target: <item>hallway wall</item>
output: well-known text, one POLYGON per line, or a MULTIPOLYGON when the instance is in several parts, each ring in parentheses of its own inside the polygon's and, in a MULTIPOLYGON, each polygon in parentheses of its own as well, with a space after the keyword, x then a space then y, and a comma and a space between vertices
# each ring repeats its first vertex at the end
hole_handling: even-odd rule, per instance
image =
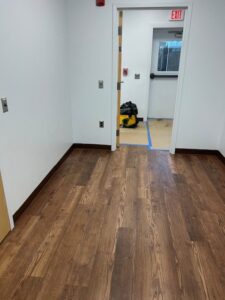
POLYGON ((70 104, 67 92, 68 86, 66 53, 67 49, 66 18, 66 8, 64 0, 21 0, 17 1, 0 1, 0 35, 1 39, 0 56, 0 97, 8 97, 9 111, 6 115, 0 109, 0 164, 10 217, 21 205, 63 155, 71 144, 72 140, 70 104))

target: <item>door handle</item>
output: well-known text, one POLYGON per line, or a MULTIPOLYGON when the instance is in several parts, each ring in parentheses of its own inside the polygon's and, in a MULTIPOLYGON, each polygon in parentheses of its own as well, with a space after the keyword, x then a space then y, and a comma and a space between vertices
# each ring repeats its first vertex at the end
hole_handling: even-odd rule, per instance
POLYGON ((169 74, 161 75, 157 75, 153 73, 151 73, 150 76, 151 79, 160 78, 178 78, 178 75, 167 75, 169 74))

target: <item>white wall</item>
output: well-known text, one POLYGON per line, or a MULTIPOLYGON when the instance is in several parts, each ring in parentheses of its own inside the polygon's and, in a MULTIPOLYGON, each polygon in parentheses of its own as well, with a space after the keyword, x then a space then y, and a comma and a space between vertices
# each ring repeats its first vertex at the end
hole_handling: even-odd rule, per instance
MULTIPOLYGON (((77 142, 111 144, 111 100, 112 78, 112 15, 113 3, 123 3, 124 5, 138 2, 134 0, 107 0, 105 8, 95 7, 95 1, 89 0, 78 1, 68 0, 70 21, 69 25, 71 42, 70 47, 70 62, 71 88, 70 93, 73 104, 73 139, 77 142), (105 79, 105 90, 98 90, 96 82, 100 79, 105 79), (105 129, 98 129, 98 122, 101 118, 106 121, 105 129), (86 123, 87 127, 82 125, 86 123)), ((223 31, 225 27, 225 0, 214 1, 208 0, 194 0, 192 18, 185 76, 184 78, 180 121, 176 147, 185 148, 208 149, 218 149, 219 143, 217 134, 222 127, 222 110, 225 96, 224 79, 225 62, 224 58, 225 38, 223 31)), ((159 3, 171 3, 171 0, 158 0, 159 3)), ((174 0, 174 3, 186 3, 186 0, 174 0)), ((154 0, 148 0, 149 4, 157 2, 154 0)))
MULTIPOLYGON (((174 115, 176 100, 177 92, 177 88, 178 78, 157 78, 159 79, 150 80, 149 89, 149 94, 148 117, 151 118, 160 118, 173 119, 174 115)), ((177 38, 174 33, 169 33, 169 31, 173 31, 175 29, 173 28, 168 29, 162 28, 158 29, 154 29, 153 38, 152 62, 151 65, 151 73, 158 74, 158 57, 160 42, 164 41, 175 40, 182 40, 181 38, 177 38)), ((168 72, 171 74, 178 75, 180 72, 168 72)), ((184 22, 175 22, 179 24, 178 25, 182 26, 184 22)), ((182 28, 179 29, 182 30, 182 28)))
POLYGON ((131 101, 138 105, 139 112, 139 116, 147 120, 148 110, 149 88, 152 52, 153 44, 153 27, 162 25, 163 26, 182 26, 184 22, 171 22, 168 20, 169 14, 169 10, 126 10, 123 15, 123 37, 122 60, 122 66, 129 69, 129 75, 122 77, 123 82, 122 87, 121 103, 131 101), (134 76, 136 73, 140 74, 140 80, 136 80, 134 76))
POLYGON ((2 173, 7 201, 10 216, 12 216, 25 200, 63 155, 71 144, 72 138, 70 104, 67 93, 68 89, 67 82, 66 42, 67 37, 66 30, 66 7, 63 0, 21 0, 15 1, 0 1, 0 36, 1 40, 0 55, 0 97, 8 97, 9 113, 4 114, 0 111, 0 168, 2 173))
POLYGON ((177 146, 181 148, 210 149, 218 149, 218 136, 220 136, 223 119, 225 93, 224 84, 224 76, 225 60, 223 59, 225 43, 225 35, 222 36, 222 29, 225 25, 225 18, 223 17, 225 10, 225 2, 221 0, 216 2, 206 1, 196 0, 194 3, 189 47, 188 51, 183 91, 177 146))
POLYGON ((69 72, 70 78, 70 95, 72 103, 73 137, 74 142, 80 143, 97 144, 102 144, 111 145, 111 99, 112 75, 112 8, 109 0, 106 8, 95 7, 95 1, 89 0, 81 1, 69 1, 69 32, 70 68, 69 72), (98 89, 98 80, 104 80, 104 89, 98 89), (99 128, 99 121, 105 121, 105 128, 99 128))

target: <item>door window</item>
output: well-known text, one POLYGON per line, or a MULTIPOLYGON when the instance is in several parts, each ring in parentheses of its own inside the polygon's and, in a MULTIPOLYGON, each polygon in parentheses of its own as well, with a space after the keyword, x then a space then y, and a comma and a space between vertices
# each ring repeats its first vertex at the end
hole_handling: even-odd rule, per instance
POLYGON ((177 40, 173 41, 164 41, 159 43, 158 63, 158 71, 167 72, 178 72, 179 70, 180 58, 182 43, 182 41, 178 41, 177 40))

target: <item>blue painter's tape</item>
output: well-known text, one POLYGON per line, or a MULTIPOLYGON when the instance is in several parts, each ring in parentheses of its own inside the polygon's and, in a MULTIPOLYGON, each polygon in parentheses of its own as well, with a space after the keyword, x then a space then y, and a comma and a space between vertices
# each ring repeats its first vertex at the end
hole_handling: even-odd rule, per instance
POLYGON ((148 121, 145 122, 146 126, 147 133, 148 139, 148 147, 151 151, 152 147, 152 143, 150 131, 148 124, 148 121))

